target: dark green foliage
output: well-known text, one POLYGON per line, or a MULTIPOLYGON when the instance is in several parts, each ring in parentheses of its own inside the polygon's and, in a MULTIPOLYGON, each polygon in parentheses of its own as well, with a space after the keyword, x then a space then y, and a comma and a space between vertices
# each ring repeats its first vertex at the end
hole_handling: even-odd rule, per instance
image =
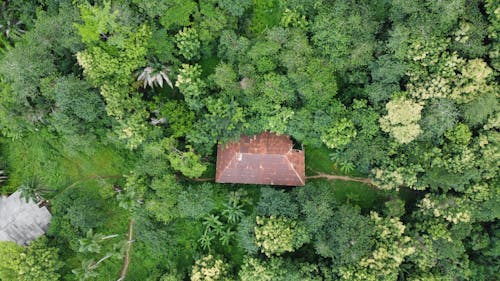
POLYGON ((241 16, 244 14, 245 10, 249 8, 251 6, 252 2, 251 0, 219 0, 218 3, 221 8, 228 11, 229 14, 233 16, 241 16))
POLYGON ((458 116, 458 112, 456 106, 449 100, 435 100, 432 104, 427 107, 423 118, 421 122, 424 132, 422 137, 432 141, 438 143, 442 142, 442 138, 445 132, 452 128, 456 124, 458 116))
POLYGON ((466 104, 462 106, 464 120, 471 126, 476 126, 483 123, 496 111, 498 112, 500 106, 497 98, 492 94, 486 94, 480 96, 475 100, 470 103, 466 104))
POLYGON ((258 202, 256 209, 257 215, 262 216, 282 216, 293 219, 297 218, 298 214, 298 210, 297 205, 294 201, 290 193, 288 193, 283 190, 278 190, 271 188, 267 187, 263 187, 261 190, 261 196, 258 202))
POLYGON ((333 264, 340 266, 357 262, 370 251, 374 243, 371 237, 373 232, 373 226, 370 219, 360 214, 360 209, 349 205, 342 205, 333 213, 331 218, 321 227, 325 228, 317 234, 316 238, 315 247, 317 253, 324 257, 332 258, 333 264))
MULTIPOLYGON (((324 3, 320 6, 318 15, 314 19, 311 29, 314 34, 312 40, 321 52, 328 57, 337 70, 344 71, 368 66, 371 61, 373 52, 376 46, 375 36, 379 23, 375 21, 373 11, 367 1, 357 1, 351 2, 337 1, 339 2, 324 3)), ((359 82, 365 79, 353 78, 358 75, 352 75, 353 82, 359 82)))
POLYGON ((307 229, 312 236, 321 233, 322 229, 333 217, 338 204, 335 195, 331 190, 329 186, 325 184, 312 182, 314 183, 309 183, 305 186, 295 190, 297 199, 300 205, 300 212, 303 217, 307 229))
POLYGON ((97 192, 95 187, 87 187, 79 185, 68 189, 62 193, 59 194, 54 203, 52 210, 54 215, 51 226, 51 231, 65 237, 68 241, 74 243, 72 235, 82 235, 90 229, 104 225, 107 219, 109 219, 106 214, 105 202, 97 192))
POLYGON ((213 199, 214 185, 209 183, 205 183, 200 185, 194 186, 190 186, 184 190, 179 194, 178 202, 178 206, 181 217, 184 217, 194 219, 198 219, 202 218, 205 214, 209 213, 215 206, 213 199))

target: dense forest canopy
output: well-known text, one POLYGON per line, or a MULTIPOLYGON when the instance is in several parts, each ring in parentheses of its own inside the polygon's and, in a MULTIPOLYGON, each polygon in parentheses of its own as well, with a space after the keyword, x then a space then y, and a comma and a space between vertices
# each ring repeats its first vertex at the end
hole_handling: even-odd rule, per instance
POLYGON ((4 196, 17 191, 52 210, 53 217, 48 233, 27 246, 0 241, 0 280, 243 280, 328 280, 365 281, 500 280, 500 103, 500 0, 331 0, 115 0, 111 1, 1 0, 0 5, 0 190, 4 196), (266 131, 289 135, 305 149, 307 181, 305 187, 278 187, 214 183, 216 145, 266 131))

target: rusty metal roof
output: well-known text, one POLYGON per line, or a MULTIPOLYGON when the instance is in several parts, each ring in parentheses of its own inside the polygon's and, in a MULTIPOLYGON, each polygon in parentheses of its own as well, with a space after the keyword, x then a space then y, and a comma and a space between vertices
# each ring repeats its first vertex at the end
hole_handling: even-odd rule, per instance
POLYGON ((231 142, 225 145, 218 145, 217 155, 216 178, 216 182, 225 183, 261 184, 295 186, 303 186, 305 183, 305 174, 304 151, 293 149, 293 142, 288 135, 277 135, 273 133, 265 132, 251 137, 242 135, 238 142, 231 142))

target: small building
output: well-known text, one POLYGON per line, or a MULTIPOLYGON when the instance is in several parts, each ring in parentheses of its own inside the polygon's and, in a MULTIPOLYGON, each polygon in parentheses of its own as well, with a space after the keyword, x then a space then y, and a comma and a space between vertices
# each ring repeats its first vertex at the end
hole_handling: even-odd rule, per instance
POLYGON ((40 207, 31 200, 27 201, 21 197, 19 192, 16 192, 8 197, 0 196, 0 241, 13 241, 20 245, 26 245, 37 238, 43 235, 48 228, 52 216, 46 207, 40 207))
POLYGON ((303 186, 305 183, 305 171, 304 150, 294 149, 294 144, 290 137, 285 135, 277 135, 273 133, 265 132, 251 137, 242 135, 239 141, 235 142, 230 142, 224 145, 218 145, 217 153, 216 174, 216 182, 224 183, 261 184, 291 186, 303 186))

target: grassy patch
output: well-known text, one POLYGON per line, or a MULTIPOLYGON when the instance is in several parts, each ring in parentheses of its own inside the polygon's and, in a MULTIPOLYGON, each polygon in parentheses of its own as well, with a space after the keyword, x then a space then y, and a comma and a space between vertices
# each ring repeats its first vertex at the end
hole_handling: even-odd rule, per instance
POLYGON ((313 181, 321 181, 329 185, 337 200, 342 203, 347 202, 355 205, 359 205, 362 209, 367 210, 376 208, 382 206, 384 202, 388 199, 388 194, 382 191, 370 186, 363 183, 357 182, 337 180, 316 179, 312 180, 313 181))
POLYGON ((331 160, 330 155, 333 152, 325 146, 323 144, 320 148, 313 147, 309 147, 305 148, 306 175, 316 175, 318 172, 323 173, 337 175, 342 175, 359 177, 366 176, 359 172, 355 170, 351 172, 347 173, 341 171, 337 164, 331 160))
POLYGON ((324 146, 318 148, 310 147, 306 147, 305 150, 306 175, 314 175, 320 172, 329 174, 333 174, 335 171, 335 164, 330 158, 329 154, 331 153, 329 149, 324 146))
POLYGON ((110 147, 98 146, 95 152, 91 155, 78 154, 72 157, 68 157, 61 159, 66 171, 65 177, 66 176, 73 181, 79 180, 92 177, 105 177, 121 175, 127 170, 123 157, 110 147))
POLYGON ((116 176, 123 174, 128 168, 122 152, 117 150, 111 146, 107 146, 97 143, 93 144, 93 152, 91 155, 80 152, 74 151, 70 154, 65 153, 63 148, 59 141, 45 134, 41 133, 28 135, 21 140, 17 141, 4 140, 3 144, 5 148, 5 159, 9 180, 7 184, 2 187, 2 192, 6 193, 15 191, 26 179, 33 177, 39 178, 43 184, 52 189, 58 189, 70 185, 71 183, 89 178, 116 176))

